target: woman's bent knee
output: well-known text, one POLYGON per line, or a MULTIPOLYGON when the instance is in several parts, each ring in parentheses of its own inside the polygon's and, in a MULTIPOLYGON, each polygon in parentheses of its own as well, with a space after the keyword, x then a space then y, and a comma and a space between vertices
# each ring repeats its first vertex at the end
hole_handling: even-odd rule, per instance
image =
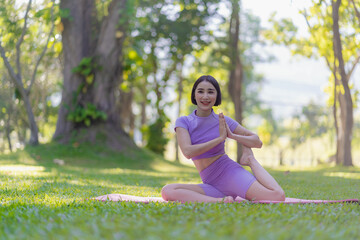
POLYGON ((168 184, 164 186, 161 191, 162 198, 167 201, 171 200, 172 196, 172 193, 175 189, 176 184, 168 184))

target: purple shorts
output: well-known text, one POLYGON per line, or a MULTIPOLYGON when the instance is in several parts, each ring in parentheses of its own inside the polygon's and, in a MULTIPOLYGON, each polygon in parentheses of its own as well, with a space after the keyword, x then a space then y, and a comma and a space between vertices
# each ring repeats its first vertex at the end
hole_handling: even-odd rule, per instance
POLYGON ((256 179, 251 173, 246 170, 240 165, 231 159, 225 154, 211 164, 206 168, 200 172, 200 176, 204 184, 198 184, 204 191, 206 195, 212 197, 221 198, 227 196, 237 197, 238 196, 245 198, 246 193, 249 188, 256 179))

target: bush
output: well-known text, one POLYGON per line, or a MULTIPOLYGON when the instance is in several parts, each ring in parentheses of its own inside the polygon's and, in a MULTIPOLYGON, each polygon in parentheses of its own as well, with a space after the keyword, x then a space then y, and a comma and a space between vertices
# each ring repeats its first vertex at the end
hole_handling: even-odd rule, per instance
POLYGON ((167 121, 167 118, 163 116, 164 117, 160 117, 154 122, 156 123, 151 124, 147 130, 147 143, 146 148, 156 153, 163 155, 165 151, 166 144, 167 144, 169 140, 165 135, 163 131, 164 128, 167 121))

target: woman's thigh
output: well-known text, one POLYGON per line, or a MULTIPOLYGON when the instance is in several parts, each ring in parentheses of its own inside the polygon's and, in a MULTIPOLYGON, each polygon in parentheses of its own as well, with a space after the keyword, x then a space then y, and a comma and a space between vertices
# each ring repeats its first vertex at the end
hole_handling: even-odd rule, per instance
POLYGON ((253 183, 256 179, 252 174, 243 168, 239 166, 235 167, 226 171, 222 173, 224 174, 219 178, 217 180, 215 183, 212 183, 214 187, 216 187, 219 191, 223 192, 226 196, 232 196, 235 198, 238 196, 245 198, 248 190, 253 183))
POLYGON ((205 195, 203 188, 202 188, 197 184, 166 184, 162 189, 162 194, 171 194, 171 192, 176 190, 179 189, 184 189, 192 191, 205 195))
POLYGON ((268 189, 261 184, 256 180, 249 188, 247 192, 246 193, 246 199, 255 201, 264 200, 283 201, 281 198, 281 194, 279 192, 272 190, 268 189))

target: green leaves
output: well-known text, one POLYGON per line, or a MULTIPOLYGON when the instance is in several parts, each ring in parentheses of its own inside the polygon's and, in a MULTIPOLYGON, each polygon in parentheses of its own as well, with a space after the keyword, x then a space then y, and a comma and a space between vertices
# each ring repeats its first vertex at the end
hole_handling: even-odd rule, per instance
POLYGON ((73 74, 74 73, 78 73, 81 75, 86 76, 84 77, 91 75, 95 70, 100 68, 100 67, 95 61, 93 57, 84 57, 80 62, 78 66, 72 69, 73 74))
POLYGON ((72 73, 78 73, 84 77, 84 81, 78 88, 77 92, 74 94, 72 106, 73 110, 68 114, 67 119, 78 124, 83 124, 87 127, 90 127, 93 122, 98 121, 105 121, 107 118, 107 114, 102 111, 97 109, 95 105, 91 103, 88 103, 84 106, 78 103, 77 99, 80 92, 86 92, 89 86, 93 85, 94 74, 97 69, 101 69, 101 67, 96 63, 95 58, 91 57, 84 57, 80 62, 78 66, 72 69, 72 73))
POLYGON ((276 14, 274 13, 270 16, 269 22, 272 23, 272 28, 267 30, 263 31, 263 35, 266 39, 271 40, 272 43, 279 44, 290 45, 295 43, 296 39, 295 39, 297 32, 297 28, 293 23, 291 19, 285 19, 275 20, 276 14))
POLYGON ((147 137, 147 143, 146 147, 156 153, 163 155, 165 151, 166 147, 166 143, 167 144, 169 140, 166 136, 164 132, 165 125, 168 120, 166 116, 164 115, 158 118, 155 122, 148 127, 146 132, 145 133, 147 137))
POLYGON ((66 9, 59 9, 59 14, 61 18, 66 19, 70 19, 71 21, 70 9, 64 8, 66 9))
POLYGON ((99 120, 103 120, 103 121, 107 119, 107 115, 104 112, 97 109, 96 106, 90 103, 87 103, 85 107, 80 106, 76 106, 74 110, 68 114, 68 115, 67 119, 76 123, 82 123, 86 125, 84 126, 90 127, 90 126, 94 121, 99 120))

